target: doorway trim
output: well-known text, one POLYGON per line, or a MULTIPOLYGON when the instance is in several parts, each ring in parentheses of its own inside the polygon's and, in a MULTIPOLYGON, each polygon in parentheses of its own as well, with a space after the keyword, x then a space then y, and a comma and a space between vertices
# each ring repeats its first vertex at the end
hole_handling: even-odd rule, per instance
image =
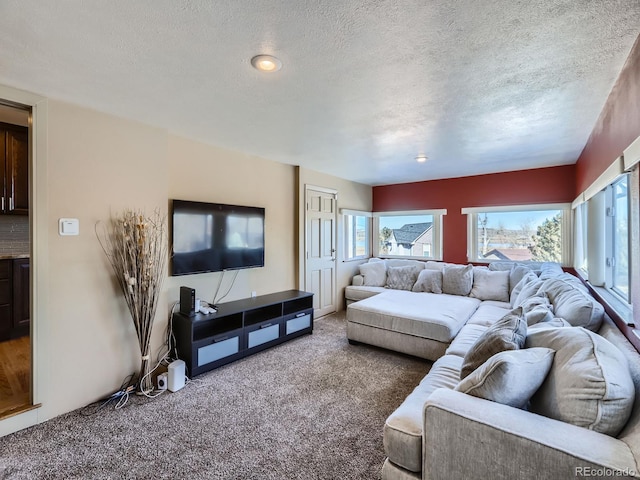
POLYGON ((309 184, 304 184, 304 200, 303 204, 304 208, 303 228, 304 234, 303 257, 303 275, 302 282, 304 286, 303 289, 307 291, 312 291, 307 284, 309 253, 310 248, 309 243, 309 238, 310 234, 308 227, 309 191, 313 191, 318 192, 333 196, 334 203, 333 208, 333 225, 332 240, 334 248, 333 255, 333 275, 331 283, 333 311, 322 314, 324 315, 335 312, 338 308, 337 289, 337 277, 338 261, 337 263, 338 247, 337 243, 338 237, 338 208, 337 204, 338 196, 338 190, 309 184))
MULTIPOLYGON (((49 324, 47 313, 48 246, 47 167, 48 144, 47 140, 48 102, 46 98, 14 88, 0 85, 0 99, 10 105, 27 107, 31 109, 29 136, 29 177, 30 205, 29 225, 31 241, 30 262, 31 275, 30 284, 31 317, 30 328, 32 355, 32 405, 39 405, 45 402, 48 390, 47 353, 47 343, 49 324)), ((0 420, 0 437, 44 421, 46 418, 42 408, 35 408, 0 420)))

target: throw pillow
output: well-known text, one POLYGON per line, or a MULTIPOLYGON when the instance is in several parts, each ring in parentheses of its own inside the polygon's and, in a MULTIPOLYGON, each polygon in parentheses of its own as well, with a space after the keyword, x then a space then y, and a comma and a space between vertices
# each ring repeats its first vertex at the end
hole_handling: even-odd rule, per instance
POLYGON ((510 288, 509 292, 511 293, 516 285, 529 273, 533 273, 531 269, 528 267, 520 265, 513 265, 513 267, 510 271, 509 276, 509 288, 510 288))
POLYGON ((418 275, 417 280, 412 288, 412 291, 417 292, 423 292, 441 294, 442 292, 442 283, 443 275, 441 271, 437 270, 423 269, 418 275))
POLYGON ((540 289, 545 291, 554 308, 554 312, 557 316, 565 319, 574 326, 581 326, 593 331, 597 331, 599 329, 604 317, 604 309, 602 305, 593 299, 588 293, 584 293, 580 288, 576 288, 573 283, 559 278, 554 278, 544 281, 540 289))
POLYGON ((493 300, 507 302, 509 301, 509 271, 493 271, 485 269, 479 269, 475 268, 473 275, 473 285, 469 296, 483 300, 493 300))
POLYGON ((496 354, 465 378, 456 386, 455 390, 488 400, 518 408, 525 408, 530 399, 544 381, 551 367, 553 361, 554 351, 548 348, 531 348, 528 349, 505 351, 496 354))
POLYGON ((385 262, 377 261, 376 262, 364 263, 359 266, 360 272, 364 279, 364 286, 369 286, 384 287, 386 283, 387 268, 385 262))
POLYGON ((571 324, 565 320, 561 318, 556 318, 551 319, 536 323, 532 325, 527 327, 527 333, 541 329, 550 328, 571 327, 571 324))
POLYGON ((443 270, 443 293, 464 296, 468 296, 471 290, 473 283, 473 268, 472 264, 464 265, 446 264, 443 270))
POLYGON ((515 299, 513 306, 515 308, 521 306, 524 301, 531 297, 535 295, 540 291, 543 284, 543 280, 536 279, 525 284, 515 299))
POLYGON ((418 276, 418 272, 416 268, 412 266, 405 266, 403 267, 389 267, 387 271, 387 279, 386 288, 402 290, 411 290, 418 276))
POLYGON ((437 270, 441 272, 443 271, 444 267, 446 264, 444 262, 434 261, 427 261, 424 266, 425 269, 437 270))
POLYGON ((529 327, 540 322, 550 322, 553 318, 553 308, 544 292, 540 292, 524 301, 521 306, 525 318, 529 327))
POLYGON ((527 325, 522 313, 522 309, 518 308, 513 310, 487 329, 484 333, 480 335, 474 344, 466 353, 463 362, 462 368, 460 374, 460 378, 463 379, 497 353, 508 350, 516 350, 522 348, 525 342, 527 325))
POLYGON ((525 274, 519 282, 515 285, 511 291, 510 298, 511 307, 515 307, 515 302, 520 293, 524 287, 530 283, 538 280, 537 276, 534 272, 530 271, 525 274))
POLYGON ((601 336, 581 327, 534 330, 527 338, 525 346, 550 348, 556 351, 553 363, 548 375, 540 388, 531 399, 531 411, 552 418, 616 437, 627 422, 633 408, 635 389, 626 358, 618 348, 601 336))
POLYGON ((539 279, 545 280, 551 278, 557 277, 563 274, 562 268, 559 263, 551 262, 544 262, 540 267, 540 272, 539 279))
POLYGON ((503 261, 494 261, 490 263, 489 262, 488 268, 493 271, 511 271, 514 266, 514 263, 510 261, 509 262, 503 261))

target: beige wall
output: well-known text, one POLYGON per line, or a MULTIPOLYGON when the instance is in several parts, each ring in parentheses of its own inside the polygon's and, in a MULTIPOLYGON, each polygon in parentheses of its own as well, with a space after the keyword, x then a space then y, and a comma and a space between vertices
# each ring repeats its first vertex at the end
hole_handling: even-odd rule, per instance
MULTIPOLYGON (((304 215, 305 211, 304 200, 305 186, 308 185, 332 189, 338 191, 338 212, 342 209, 348 209, 372 212, 372 186, 361 184, 311 170, 299 167, 298 172, 299 184, 298 188, 299 220, 301 227, 299 233, 299 258, 304 259, 304 215)), ((336 278, 337 282, 338 310, 345 309, 344 291, 345 287, 350 284, 352 277, 359 272, 358 266, 364 261, 343 261, 344 239, 344 217, 339 213, 338 218, 337 245, 338 257, 336 278)), ((304 263, 302 260, 298 266, 299 289, 304 289, 304 263)))
MULTIPOLYGON (((249 297, 254 290, 259 295, 297 288, 296 269, 296 237, 297 233, 295 196, 296 192, 295 167, 207 145, 170 134, 168 142, 169 178, 168 198, 261 207, 265 208, 265 267, 237 271, 236 280, 224 301, 249 297)), ((180 286, 185 285, 196 289, 196 295, 206 301, 211 301, 223 273, 211 273, 171 277, 168 283, 169 300, 178 300, 180 286)), ((219 296, 228 289, 234 276, 234 272, 225 272, 219 296)))
MULTIPOLYGON (((157 208, 166 213, 167 163, 166 133, 162 130, 59 102, 50 100, 48 112, 48 277, 46 282, 48 298, 47 315, 48 321, 47 356, 40 361, 48 368, 49 390, 42 393, 42 412, 45 417, 52 417, 87 404, 116 390, 126 376, 138 370, 140 357, 134 328, 123 299, 114 283, 110 268, 94 233, 95 222, 108 220, 111 211, 117 212, 126 207, 144 209, 150 212, 157 208), (79 218, 81 233, 77 236, 58 236, 58 220, 62 217, 79 218)), ((164 319, 166 315, 166 300, 162 300, 157 317, 164 319)), ((156 329, 153 343, 158 344, 162 332, 156 329)))
MULTIPOLYGON (((135 332, 128 312, 94 233, 94 223, 108 219, 111 211, 116 212, 125 207, 167 212, 170 198, 187 199, 266 207, 265 267, 240 271, 226 301, 249 296, 252 290, 262 294, 296 287, 296 262, 295 167, 219 149, 169 134, 163 130, 50 100, 48 160, 49 179, 48 212, 49 217, 48 348, 49 391, 42 394, 42 413, 49 418, 85 405, 115 391, 126 376, 139 369, 139 356, 135 332), (62 217, 71 217, 80 219, 80 236, 63 238, 57 234, 57 220, 62 217)), ((168 316, 168 307, 178 299, 179 285, 193 286, 204 299, 211 299, 221 273, 177 277, 167 277, 154 328, 152 347, 154 354, 161 347, 168 316)), ((221 291, 226 291, 234 274, 226 273, 221 291)))
MULTIPOLYGON (((299 222, 298 203, 298 169, 294 167, 210 146, 170 134, 165 130, 0 86, 2 97, 38 105, 35 138, 34 202, 38 209, 32 212, 35 241, 32 263, 36 317, 33 324, 35 343, 35 400, 43 405, 34 411, 0 421, 0 436, 86 405, 115 392, 127 375, 138 371, 140 362, 136 337, 130 317, 94 231, 95 222, 107 221, 111 213, 126 208, 159 209, 167 214, 170 198, 259 206, 266 208, 265 267, 240 271, 226 301, 249 296, 253 290, 259 295, 298 287, 299 222), (81 235, 63 237, 58 235, 58 218, 79 218, 81 235)), ((154 328, 152 348, 155 353, 162 344, 170 307, 177 298, 180 285, 193 286, 204 300, 212 298, 221 273, 167 277, 154 328)), ((338 189, 340 207, 371 210, 371 188, 313 172, 302 170, 301 182, 338 189)), ((341 264, 338 269, 341 292, 356 266, 341 264)), ((221 291, 226 291, 233 274, 226 273, 221 291)))

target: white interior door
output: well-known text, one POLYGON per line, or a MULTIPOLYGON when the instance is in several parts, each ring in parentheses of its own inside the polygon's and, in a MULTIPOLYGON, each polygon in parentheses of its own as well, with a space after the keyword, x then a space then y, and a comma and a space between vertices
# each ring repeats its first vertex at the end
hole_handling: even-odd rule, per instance
POLYGON ((337 210, 336 206, 337 192, 333 190, 307 186, 305 190, 306 209, 305 218, 305 290, 314 293, 314 316, 319 317, 336 311, 337 307, 336 294, 336 268, 337 264, 336 235, 337 210))

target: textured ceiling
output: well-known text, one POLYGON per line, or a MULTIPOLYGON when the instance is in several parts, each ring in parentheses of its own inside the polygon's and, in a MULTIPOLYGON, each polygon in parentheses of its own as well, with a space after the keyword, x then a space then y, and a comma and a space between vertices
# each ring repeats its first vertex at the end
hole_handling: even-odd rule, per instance
POLYGON ((0 83, 157 126, 200 141, 374 185, 575 163, 640 30, 640 2, 636 0, 587 1, 515 0, 412 0, 408 1, 254 0, 109 0, 67 0, 63 1, 1 0, 0 5, 0 83), (283 61, 283 69, 271 75, 252 70, 249 59, 259 53, 271 53, 283 61), (430 159, 420 165, 414 158, 422 152, 430 159))

